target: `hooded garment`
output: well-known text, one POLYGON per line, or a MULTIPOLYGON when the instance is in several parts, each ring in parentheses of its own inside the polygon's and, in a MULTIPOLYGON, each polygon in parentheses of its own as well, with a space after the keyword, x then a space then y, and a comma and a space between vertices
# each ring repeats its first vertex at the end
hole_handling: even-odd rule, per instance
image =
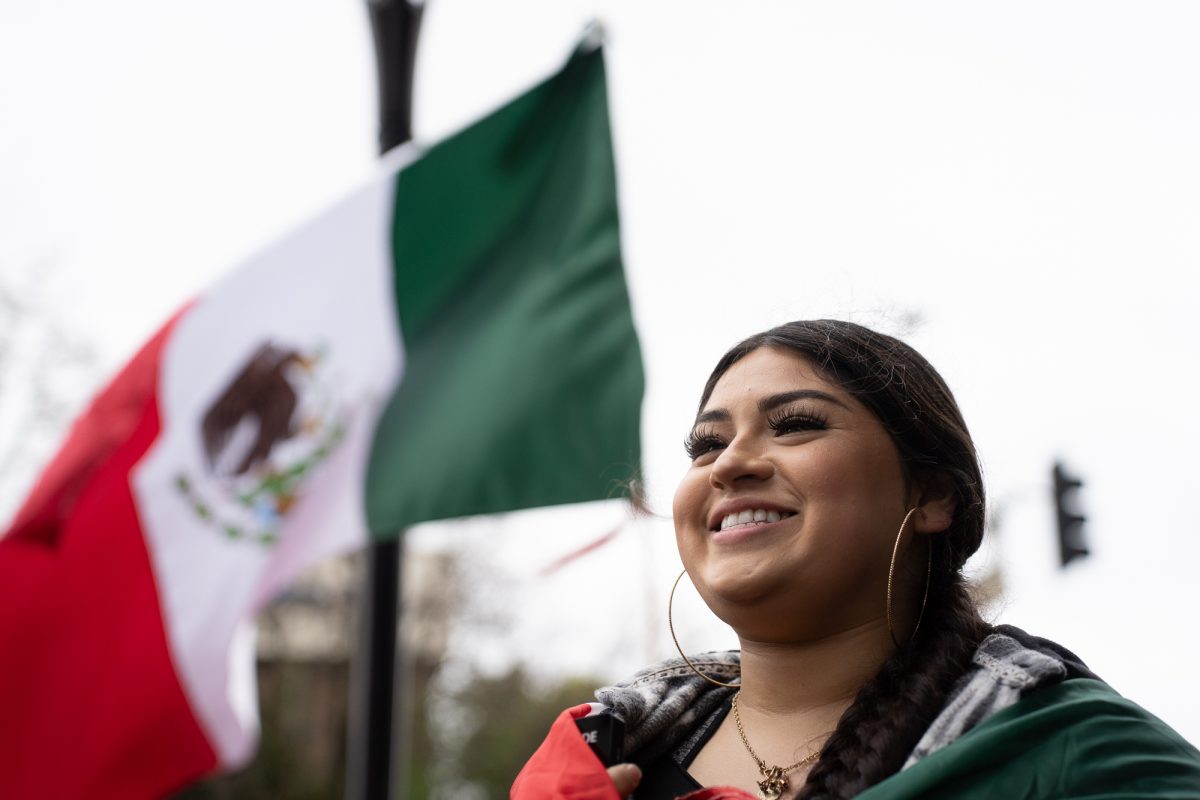
MULTIPOLYGON (((1087 798, 1091 800, 1142 798, 1200 799, 1200 753, 1163 722, 1114 692, 1067 649, 1009 626, 998 626, 979 646, 968 669, 953 686, 943 708, 920 739, 900 771, 859 795, 864 800, 900 800, 910 798, 960 798, 966 800, 1013 800, 1017 798, 1087 798)), ((613 714, 625 724, 625 759, 641 766, 645 776, 633 796, 637 800, 675 798, 752 797, 719 786, 701 790, 685 769, 687 761, 721 721, 734 689, 716 686, 697 676, 680 658, 638 672, 630 680, 596 691, 597 703, 566 710, 555 723, 549 736, 518 776, 511 793, 512 800, 619 800, 602 764, 580 737, 574 719, 591 714, 613 714)), ((737 683, 740 677, 739 653, 730 650, 691 658, 701 671, 724 682, 737 683)))

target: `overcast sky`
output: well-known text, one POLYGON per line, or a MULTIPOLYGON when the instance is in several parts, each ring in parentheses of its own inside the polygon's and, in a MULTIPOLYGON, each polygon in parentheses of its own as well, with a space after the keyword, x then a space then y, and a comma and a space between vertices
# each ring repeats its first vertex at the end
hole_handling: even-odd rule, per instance
MULTIPOLYGON (((744 335, 790 318, 847 317, 906 337, 942 371, 959 399, 983 457, 989 493, 1004 511, 989 553, 1004 570, 1007 591, 996 617, 1071 646, 1116 687, 1200 742, 1200 704, 1193 678, 1200 528, 1193 504, 1200 421, 1194 409, 1200 351, 1194 335, 1200 249, 1200 6, 1189 2, 840 3, 529 0, 436 0, 428 6, 418 62, 416 133, 428 142, 472 120, 556 69, 590 17, 605 22, 628 274, 649 376, 642 431, 651 499, 663 511, 686 463, 681 446, 703 379, 722 350, 744 335), (1064 572, 1057 570, 1048 478, 1056 456, 1086 480, 1083 499, 1094 556, 1064 572)), ((374 70, 364 6, 349 1, 64 2, 0 6, 0 277, 15 288, 34 286, 33 269, 50 277, 37 290, 60 324, 95 349, 94 381, 111 373, 179 304, 366 176, 374 161, 374 70)), ((589 669, 613 678, 668 648, 661 611, 677 563, 669 522, 629 524, 612 545, 550 579, 533 578, 542 565, 621 520, 621 511, 602 507, 473 523, 460 536, 490 549, 526 613, 503 647, 548 669, 589 669), (631 585, 599 609, 580 589, 638 563, 631 585)), ((680 611, 688 648, 719 646, 725 640, 697 604, 680 611)), ((30 400, 11 379, 0 397, 0 438, 30 400)), ((4 512, 35 464, 0 490, 4 512)), ((66 388, 81 399, 94 387, 82 379, 66 388)), ((432 547, 445 528, 431 528, 421 541, 432 547)))

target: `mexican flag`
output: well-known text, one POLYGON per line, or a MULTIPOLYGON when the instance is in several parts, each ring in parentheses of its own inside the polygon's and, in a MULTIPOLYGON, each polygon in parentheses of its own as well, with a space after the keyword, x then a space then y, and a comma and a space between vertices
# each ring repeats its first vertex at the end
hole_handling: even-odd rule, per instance
POLYGON ((139 351, 81 417, 0 542, 0 798, 131 798, 163 796, 204 773, 241 764, 253 755, 257 730, 252 617, 299 572, 315 562, 421 521, 617 496, 638 465, 642 371, 620 259, 617 209, 602 52, 585 46, 557 74, 481 121, 431 148, 393 151, 378 177, 187 305, 139 351))

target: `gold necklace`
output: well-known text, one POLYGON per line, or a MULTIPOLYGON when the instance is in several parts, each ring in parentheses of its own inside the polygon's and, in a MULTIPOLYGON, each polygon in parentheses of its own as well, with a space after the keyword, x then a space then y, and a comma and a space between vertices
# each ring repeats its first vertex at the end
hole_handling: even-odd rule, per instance
POLYGON ((743 744, 756 763, 764 779, 757 782, 762 800, 777 800, 788 787, 787 775, 803 766, 813 762, 819 757, 819 750, 812 753, 788 767, 769 766, 757 754, 752 747, 745 733, 738 708, 738 697, 741 692, 736 692, 732 700, 732 709, 737 729, 743 744))

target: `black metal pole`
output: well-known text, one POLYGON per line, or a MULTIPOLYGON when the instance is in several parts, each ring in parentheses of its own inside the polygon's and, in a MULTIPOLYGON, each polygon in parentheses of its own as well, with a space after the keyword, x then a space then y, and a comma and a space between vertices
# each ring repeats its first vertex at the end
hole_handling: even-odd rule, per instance
MULTIPOLYGON (((394 540, 373 545, 367 551, 363 592, 360 602, 360 641, 352 675, 348 737, 346 786, 346 800, 388 800, 406 795, 406 786, 397 786, 396 755, 405 745, 393 720, 402 713, 403 696, 396 696, 397 664, 403 664, 398 641, 404 547, 399 531, 394 540)), ((376 58, 379 106, 379 144, 381 153, 411 139, 413 83, 416 48, 423 4, 409 0, 367 0, 376 58)))
POLYGON ((384 152, 412 138, 412 104, 416 49, 424 3, 411 0, 367 0, 375 47, 379 104, 379 149, 384 152))

